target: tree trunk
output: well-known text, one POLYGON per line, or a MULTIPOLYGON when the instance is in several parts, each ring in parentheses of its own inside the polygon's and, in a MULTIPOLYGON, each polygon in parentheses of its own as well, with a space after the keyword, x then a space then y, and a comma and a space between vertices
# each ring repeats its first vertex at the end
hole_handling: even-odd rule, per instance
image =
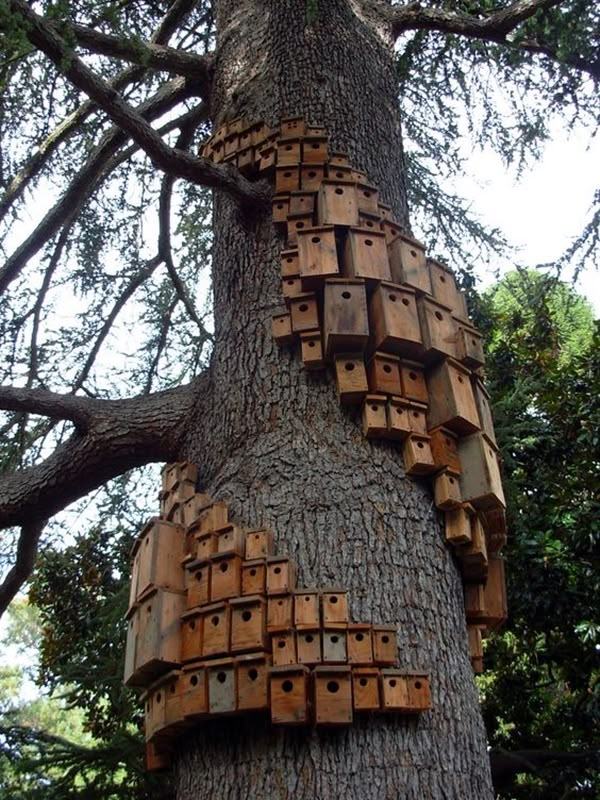
MULTIPOLYGON (((277 347, 271 336, 271 316, 283 307, 279 274, 279 254, 283 241, 269 222, 248 230, 231 200, 218 195, 215 204, 214 284, 216 339, 212 363, 213 405, 210 415, 192 419, 182 456, 199 463, 204 487, 216 498, 226 499, 240 524, 273 527, 278 551, 297 559, 300 585, 347 587, 352 620, 398 624, 400 666, 430 672, 433 708, 417 720, 391 715, 357 720, 351 727, 332 731, 273 729, 264 719, 251 717, 203 725, 180 743, 176 765, 177 800, 208 798, 261 798, 302 800, 408 798, 490 798, 492 793, 484 730, 468 655, 461 581, 457 567, 443 539, 440 518, 433 505, 429 487, 405 476, 400 451, 394 444, 363 439, 358 413, 339 407, 331 373, 313 374, 303 369, 297 354, 277 347)), ((309 123, 326 126, 333 148, 347 151, 354 166, 367 172, 397 216, 408 226, 400 125, 390 39, 361 16, 359 0, 320 0, 315 25, 306 26, 306 0, 218 0, 216 4, 219 48, 212 112, 217 123, 239 114, 276 124, 282 116, 303 115, 309 123)))

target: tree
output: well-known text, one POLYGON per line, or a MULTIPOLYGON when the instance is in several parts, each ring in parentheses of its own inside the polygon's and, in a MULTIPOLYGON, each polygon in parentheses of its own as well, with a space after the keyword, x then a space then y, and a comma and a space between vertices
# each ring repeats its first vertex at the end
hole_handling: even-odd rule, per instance
MULTIPOLYGON (((2 9, 5 96, 1 126, 12 138, 3 166, 5 220, 13 225, 0 274, 3 331, 9 355, 4 373, 0 401, 7 414, 4 462, 11 469, 0 485, 0 525, 20 527, 15 565, 0 591, 3 607, 30 571, 46 518, 112 477, 145 462, 189 458, 200 465, 203 487, 228 501, 239 519, 272 525, 286 550, 296 554, 305 584, 344 583, 354 597, 353 614, 401 624, 403 664, 431 670, 436 710, 419 723, 376 719, 333 735, 295 735, 258 724, 212 725, 187 740, 179 755, 176 782, 179 798, 228 794, 286 797, 489 797, 491 789, 484 733, 466 650, 461 587, 457 567, 442 542, 428 488, 406 478, 395 449, 361 440, 354 415, 340 412, 329 380, 307 377, 292 354, 277 351, 270 334, 270 316, 281 303, 278 275, 280 238, 269 222, 271 187, 191 154, 211 123, 242 115, 271 122, 298 113, 327 128, 334 146, 348 151, 354 163, 366 171, 408 231, 407 177, 436 212, 440 247, 458 231, 449 225, 449 199, 436 192, 426 169, 433 158, 452 164, 453 115, 443 108, 448 96, 430 92, 441 74, 455 97, 473 98, 484 81, 486 63, 517 82, 507 98, 522 115, 514 135, 485 95, 472 120, 483 114, 482 138, 497 135, 504 151, 536 144, 544 132, 544 112, 553 105, 595 115, 597 10, 577 1, 520 0, 510 5, 395 6, 373 0, 247 2, 175 0, 162 19, 152 4, 29 6, 21 0, 10 0, 2 9), (121 392, 146 390, 134 399, 111 399, 114 377, 97 356, 109 347, 111 326, 136 291, 146 294, 147 310, 134 305, 128 324, 141 322, 141 364, 123 374, 121 392), (215 318, 210 367, 196 375, 209 335, 188 291, 205 256, 206 195, 198 187, 215 187, 212 263, 215 318), (25 191, 37 186, 57 191, 59 199, 24 239, 14 229, 25 191), (67 264, 75 298, 92 298, 80 330, 51 319, 48 307, 66 278, 67 264), (438 104, 438 136, 413 112, 402 121, 421 151, 404 156, 398 89, 407 105, 438 104), (160 225, 156 253, 144 249, 145 208, 156 205, 160 225), (158 368, 168 360, 178 366, 177 384, 151 394, 158 368), (170 233, 175 180, 187 181, 178 201, 180 239, 170 233), (526 85, 538 92, 540 104, 534 112, 519 98, 526 85), (186 335, 179 308, 192 320, 195 333, 186 335), (58 363, 68 394, 55 392, 58 363), (22 118, 22 101, 43 111, 22 118), (129 191, 135 177, 142 181, 138 195, 129 191), (396 57, 392 46, 400 37, 403 48, 396 57), (119 72, 120 61, 134 64, 119 72)), ((462 229, 477 241, 498 244, 462 215, 462 229)), ((594 219, 581 238, 585 248, 595 235, 594 219)))

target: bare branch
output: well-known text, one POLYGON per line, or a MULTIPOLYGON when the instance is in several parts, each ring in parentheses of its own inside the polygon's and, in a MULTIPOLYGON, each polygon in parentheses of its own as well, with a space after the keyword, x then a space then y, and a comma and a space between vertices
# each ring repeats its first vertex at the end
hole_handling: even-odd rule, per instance
POLYGON ((19 388, 14 387, 0 386, 0 409, 10 411, 23 411, 49 417, 53 419, 70 420, 82 431, 86 430, 89 426, 91 418, 91 410, 90 401, 86 398, 77 397, 59 394, 43 389, 19 388))
POLYGON ((160 358, 166 345, 168 333, 171 326, 173 312, 179 300, 177 293, 174 293, 173 298, 162 318, 157 344, 154 356, 150 365, 143 391, 145 394, 151 392, 153 378, 157 371, 160 358))
POLYGON ((73 84, 96 102, 148 155, 156 167, 177 177, 226 191, 240 203, 252 206, 254 211, 267 212, 271 191, 266 183, 252 184, 237 169, 229 165, 224 166, 215 164, 206 159, 194 157, 186 153, 169 147, 152 127, 124 101, 122 97, 71 53, 67 44, 42 18, 33 12, 23 0, 10 0, 11 9, 22 16, 27 22, 27 36, 57 67, 73 84))
POLYGON ((34 566, 40 537, 46 523, 45 519, 24 525, 20 533, 14 567, 10 569, 0 587, 0 618, 6 610, 21 587, 30 576, 34 566))

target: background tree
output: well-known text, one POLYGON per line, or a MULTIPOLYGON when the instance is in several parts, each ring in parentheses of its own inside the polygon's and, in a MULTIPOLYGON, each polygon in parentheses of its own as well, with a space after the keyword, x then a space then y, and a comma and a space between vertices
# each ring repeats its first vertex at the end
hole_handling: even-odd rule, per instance
MULTIPOLYGON (((392 791, 411 796, 487 796, 489 792, 484 743, 465 651, 459 580, 454 563, 441 543, 426 489, 406 479, 393 449, 356 440, 356 419, 340 413, 327 380, 308 380, 295 360, 273 349, 268 319, 280 301, 277 273, 278 238, 267 220, 269 188, 191 155, 211 123, 244 114, 274 122, 285 114, 300 113, 329 128, 333 143, 368 172, 407 229, 407 182, 429 216, 428 242, 442 252, 451 239, 500 246, 463 214, 449 219, 456 202, 436 191, 428 167, 437 159, 445 170, 456 166, 454 102, 466 103, 481 142, 492 136, 500 150, 523 156, 542 139, 551 110, 597 118, 597 10, 585 3, 532 0, 474 8, 394 6, 381 2, 335 0, 315 7, 296 0, 198 3, 176 0, 162 19, 153 5, 72 4, 70 8, 12 0, 3 7, 3 163, 4 265, 0 268, 1 314, 5 362, 0 406, 7 410, 3 460, 9 472, 0 485, 0 525, 20 527, 16 563, 0 591, 3 606, 29 572, 46 518, 117 474, 149 461, 188 457, 200 463, 205 487, 230 501, 239 518, 273 524, 300 562, 307 583, 345 582, 355 597, 354 614, 401 622, 405 665, 430 665, 444 713, 432 714, 424 727, 384 721, 355 727, 335 741, 238 728, 233 751, 230 731, 213 730, 183 753, 178 774, 179 797, 208 795, 235 779, 241 791, 251 780, 256 791, 297 797, 356 792, 365 798, 392 791), (207 253, 207 186, 216 188, 212 255, 215 321, 211 367, 187 383, 205 361, 209 334, 192 298, 200 264, 207 253), (117 376, 108 357, 119 325, 136 329, 140 344, 128 338, 127 350, 137 351, 117 376), (20 224, 24 200, 35 190, 57 197, 52 207, 26 232, 20 224), (507 113, 499 113, 482 88, 488 75, 510 76, 507 113), (147 248, 148 210, 155 208, 159 222, 156 247, 147 248), (403 122, 414 143, 404 164, 398 90, 405 110, 403 122), (379 774, 367 756, 406 767, 379 774), (59 292, 68 286, 74 295, 65 309, 59 292), (110 399, 136 391, 146 394, 130 400, 110 399), (436 119, 436 132, 423 121, 436 119)), ((578 242, 584 255, 597 233, 593 218, 578 242)))

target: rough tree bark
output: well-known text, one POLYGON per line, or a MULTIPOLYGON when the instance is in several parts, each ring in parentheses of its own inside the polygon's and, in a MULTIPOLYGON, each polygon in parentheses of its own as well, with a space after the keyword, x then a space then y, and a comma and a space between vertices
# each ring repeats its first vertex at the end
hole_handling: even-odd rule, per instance
MULTIPOLYGON (((401 457, 394 445, 364 440, 357 415, 339 408, 331 375, 317 376, 304 371, 297 356, 276 347, 271 336, 271 315, 282 307, 279 280, 279 252, 283 241, 268 221, 249 228, 229 196, 215 197, 214 287, 216 335, 211 371, 212 406, 207 414, 192 420, 179 455, 199 463, 204 487, 215 497, 225 499, 243 524, 273 526, 279 551, 297 558, 302 586, 347 586, 353 619, 399 624, 400 665, 430 671, 434 709, 416 721, 378 716, 337 732, 274 730, 257 719, 211 724, 189 734, 178 748, 175 777, 178 800, 225 798, 321 799, 442 798, 490 798, 492 793, 484 730, 468 656, 461 584, 457 567, 443 541, 441 526, 428 487, 405 476, 401 457)), ((401 129, 392 62, 391 31, 370 21, 357 0, 330 0, 318 3, 318 17, 312 26, 306 26, 306 0, 217 0, 218 50, 211 107, 216 122, 241 114, 274 124, 284 115, 298 115, 327 128, 334 148, 347 151, 355 165, 366 171, 400 218, 407 224, 401 129)))

